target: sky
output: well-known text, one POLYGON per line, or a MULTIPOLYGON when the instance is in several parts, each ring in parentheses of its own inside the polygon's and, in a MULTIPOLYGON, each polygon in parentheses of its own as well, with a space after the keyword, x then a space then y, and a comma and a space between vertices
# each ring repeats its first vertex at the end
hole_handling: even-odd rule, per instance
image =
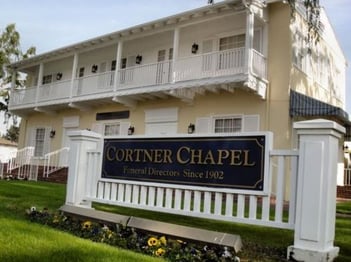
MULTIPOLYGON (((93 0, 38 0, 34 1, 24 0, 9 0, 2 1, 0 11, 0 28, 1 32, 9 23, 15 23, 17 31, 21 34, 21 46, 24 51, 31 46, 35 46, 38 54, 46 52, 95 37, 168 16, 184 11, 203 6, 207 4, 207 0, 93 0)), ((351 56, 351 35, 348 26, 350 26, 351 19, 349 14, 351 10, 351 0, 320 0, 320 4, 325 8, 340 44, 349 63, 351 56)), ((351 116, 351 63, 347 69, 346 84, 347 93, 346 102, 346 109, 351 116)), ((2 121, 0 121, 0 131, 1 129, 2 121)), ((218 0, 214 2, 221 2, 218 0)))

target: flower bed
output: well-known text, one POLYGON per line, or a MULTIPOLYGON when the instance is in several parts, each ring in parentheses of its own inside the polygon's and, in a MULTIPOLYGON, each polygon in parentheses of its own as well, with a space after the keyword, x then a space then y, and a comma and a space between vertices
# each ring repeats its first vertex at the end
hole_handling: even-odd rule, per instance
POLYGON ((173 238, 170 236, 161 235, 151 232, 146 232, 132 228, 123 226, 119 224, 109 224, 87 220, 72 216, 67 216, 62 213, 50 214, 47 209, 39 211, 33 206, 27 213, 30 220, 39 223, 44 224, 75 235, 82 238, 89 239, 96 242, 99 242, 151 255, 157 257, 162 257, 170 261, 240 261, 235 255, 234 249, 217 245, 210 245, 206 243, 196 242, 190 242, 186 240, 173 238))

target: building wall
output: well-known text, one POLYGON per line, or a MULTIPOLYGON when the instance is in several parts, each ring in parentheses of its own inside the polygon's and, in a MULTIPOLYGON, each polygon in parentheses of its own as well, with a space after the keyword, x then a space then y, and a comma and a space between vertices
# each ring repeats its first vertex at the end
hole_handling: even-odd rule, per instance
POLYGON ((259 115, 260 130, 266 130, 265 126, 266 118, 266 102, 260 98, 245 91, 239 89, 232 93, 222 91, 218 93, 206 92, 206 94, 195 98, 192 104, 185 103, 176 98, 150 100, 138 103, 137 108, 129 108, 117 103, 96 108, 88 112, 83 112, 75 109, 65 110, 53 116, 41 113, 36 113, 24 119, 21 123, 21 129, 19 143, 19 149, 27 145, 30 139, 29 135, 31 128, 43 127, 51 129, 56 131, 55 136, 50 139, 50 150, 53 151, 62 147, 63 127, 63 119, 66 117, 79 116, 79 125, 76 129, 94 129, 94 125, 105 121, 96 121, 96 113, 130 110, 130 115, 129 119, 115 120, 109 120, 105 122, 117 121, 126 122, 135 127, 135 135, 143 135, 145 132, 145 112, 152 109, 173 108, 177 108, 178 112, 177 133, 187 133, 187 128, 190 123, 196 123, 197 118, 202 117, 207 117, 235 115, 259 115))
POLYGON ((274 147, 278 149, 286 149, 291 147, 292 130, 290 117, 289 114, 289 95, 291 67, 291 43, 289 26, 290 20, 290 11, 287 5, 279 2, 269 6, 268 51, 268 74, 269 86, 267 96, 267 129, 274 133, 274 147))

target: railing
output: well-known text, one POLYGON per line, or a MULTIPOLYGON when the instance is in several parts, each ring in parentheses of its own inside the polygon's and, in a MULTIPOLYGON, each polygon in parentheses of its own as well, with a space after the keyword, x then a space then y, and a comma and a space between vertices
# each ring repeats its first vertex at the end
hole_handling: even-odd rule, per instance
POLYGON ((26 147, 22 149, 21 149, 16 152, 13 152, 13 154, 10 159, 7 166, 7 173, 9 173, 13 170, 20 167, 25 165, 29 165, 31 160, 34 155, 34 147, 26 147))
POLYGON ((172 60, 166 61, 138 66, 131 67, 124 69, 119 70, 118 79, 119 80, 118 85, 118 89, 122 89, 136 87, 156 85, 160 85, 172 82, 171 74, 172 76, 172 60))
POLYGON ((44 160, 45 158, 43 177, 47 177, 52 173, 60 169, 68 166, 68 158, 69 148, 65 147, 58 150, 49 153, 45 155, 44 160))
POLYGON ((179 186, 172 184, 152 183, 122 180, 100 179, 100 172, 98 163, 101 161, 99 152, 88 152, 88 168, 87 200, 114 205, 183 215, 228 221, 237 222, 281 228, 293 229, 295 221, 295 208, 297 172, 297 160, 298 156, 297 151, 271 151, 271 161, 277 161, 277 170, 270 169, 270 175, 276 177, 277 183, 272 186, 272 190, 276 194, 258 195, 250 195, 237 190, 187 186, 179 186), (284 201, 286 192, 286 188, 289 188, 290 199, 289 203, 284 201))
POLYGON ((210 53, 198 55, 192 57, 180 58, 176 61, 175 72, 175 81, 186 81, 188 80, 222 76, 242 73, 244 72, 245 58, 245 48, 237 48, 224 51, 210 53))
MULTIPOLYGON (((31 88, 26 89, 14 90, 11 96, 10 107, 22 105, 32 104, 49 101, 67 100, 71 98, 71 93, 73 98, 88 95, 108 93, 113 96, 114 87, 116 83, 117 90, 121 90, 138 87, 163 85, 170 83, 219 77, 241 74, 245 72, 245 48, 235 48, 227 50, 179 58, 175 61, 171 60, 131 67, 119 70, 115 80, 115 71, 94 74, 82 77, 74 80, 73 88, 71 91, 71 80, 60 81, 31 88)), ((267 70, 267 62, 265 57, 257 51, 253 50, 253 70, 255 74, 262 78, 266 78, 267 70)))
POLYGON ((351 168, 345 168, 344 171, 344 186, 351 186, 351 168))
POLYGON ((70 80, 66 80, 64 81, 54 82, 54 83, 42 85, 39 87, 39 91, 38 102, 48 101, 60 99, 69 98, 70 94, 70 85, 71 81, 70 80))
POLYGON ((10 106, 19 105, 31 104, 35 102, 37 89, 36 87, 28 87, 30 88, 22 89, 14 89, 11 93, 10 102, 10 106))
POLYGON ((75 79, 73 90, 73 95, 74 97, 93 94, 98 93, 109 92, 113 91, 114 79, 114 71, 108 71, 110 72, 106 72, 99 74, 95 74, 84 77, 78 78, 80 79, 75 79))
POLYGON ((253 72, 260 77, 266 79, 267 77, 267 60, 262 54, 257 51, 253 49, 252 51, 253 55, 253 62, 252 66, 253 68, 253 72))

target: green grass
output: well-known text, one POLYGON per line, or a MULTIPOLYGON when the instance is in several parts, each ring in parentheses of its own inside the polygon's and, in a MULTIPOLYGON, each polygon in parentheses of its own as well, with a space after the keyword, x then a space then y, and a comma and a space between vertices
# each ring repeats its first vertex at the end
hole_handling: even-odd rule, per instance
POLYGON ((39 210, 45 207, 54 212, 64 203, 65 195, 65 187, 62 185, 38 182, 18 181, 0 181, 0 262, 21 262, 25 261, 30 262, 51 262, 80 261, 85 262, 106 261, 163 261, 158 259, 129 251, 120 249, 78 238, 66 233, 41 225, 30 222, 25 216, 25 210, 35 205, 39 210))
MULTIPOLYGON (((117 261, 161 261, 155 258, 120 249, 78 238, 66 233, 41 225, 30 222, 25 216, 25 210, 35 205, 39 211, 46 207, 54 213, 65 201, 65 186, 63 185, 40 182, 16 181, 6 181, 0 180, 0 261, 8 262, 37 261, 117 261)), ((293 231, 216 221, 205 219, 187 217, 119 207, 96 204, 94 206, 98 209, 131 216, 136 216, 183 225, 236 234, 241 236, 244 246, 243 251, 238 254, 243 260, 250 259, 249 261, 279 261, 279 256, 285 256, 287 246, 293 245, 293 231)), ((338 217, 336 224, 335 246, 339 246, 341 250, 337 261, 351 261, 351 217, 338 217)), ((351 202, 344 202, 337 205, 338 213, 351 214, 351 202)))

